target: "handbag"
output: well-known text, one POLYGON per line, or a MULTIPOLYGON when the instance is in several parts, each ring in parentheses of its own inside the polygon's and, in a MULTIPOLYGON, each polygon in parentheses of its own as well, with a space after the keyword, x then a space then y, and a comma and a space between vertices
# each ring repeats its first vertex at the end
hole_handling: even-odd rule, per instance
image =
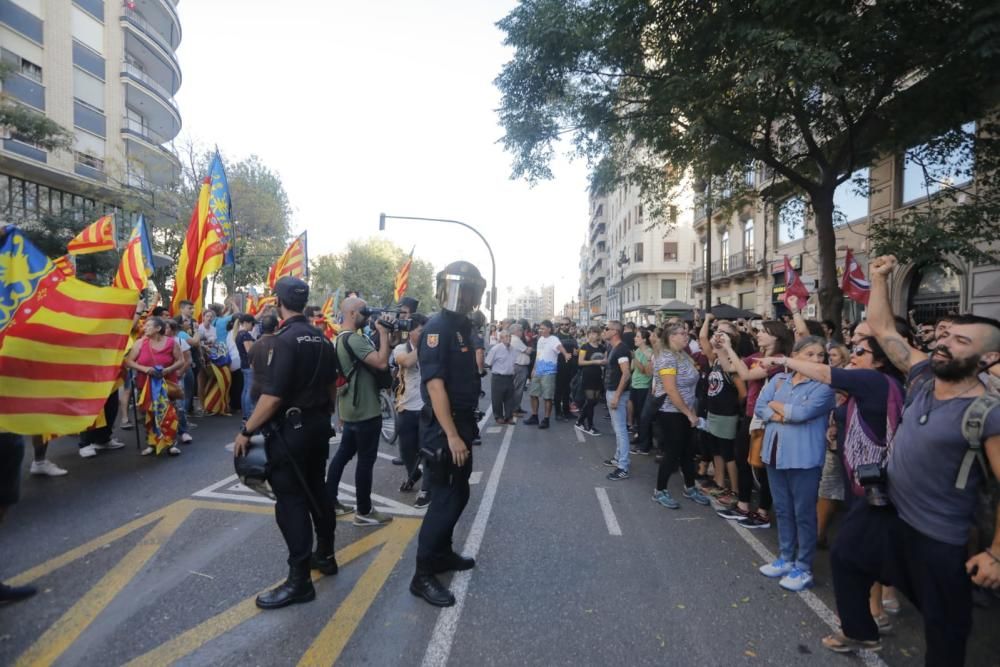
MULTIPOLYGON (((766 467, 762 459, 762 450, 765 432, 764 422, 754 415, 750 425, 750 445, 749 449, 748 462, 751 467, 758 468, 764 468, 766 467)), ((776 392, 783 384, 785 379, 781 378, 775 388, 776 392)))
POLYGON ((171 401, 183 400, 185 397, 183 389, 179 384, 171 381, 165 380, 165 384, 168 398, 171 401))

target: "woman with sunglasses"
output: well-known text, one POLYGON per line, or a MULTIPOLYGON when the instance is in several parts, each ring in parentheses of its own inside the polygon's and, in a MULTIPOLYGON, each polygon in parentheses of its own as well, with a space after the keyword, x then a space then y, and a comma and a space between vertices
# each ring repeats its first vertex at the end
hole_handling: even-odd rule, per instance
MULTIPOLYGON (((846 369, 794 359, 787 362, 790 369, 846 393, 848 400, 834 410, 837 448, 844 471, 845 499, 849 511, 865 503, 863 487, 857 482, 856 473, 860 465, 871 463, 884 465, 888 452, 887 447, 900 421, 904 397, 902 376, 873 337, 863 337, 851 350, 851 362, 846 369)), ((891 622, 885 612, 896 613, 900 609, 893 590, 875 584, 870 601, 870 609, 881 630, 885 631, 891 628, 891 622)), ((761 363, 781 363, 777 360, 764 359, 761 363)))

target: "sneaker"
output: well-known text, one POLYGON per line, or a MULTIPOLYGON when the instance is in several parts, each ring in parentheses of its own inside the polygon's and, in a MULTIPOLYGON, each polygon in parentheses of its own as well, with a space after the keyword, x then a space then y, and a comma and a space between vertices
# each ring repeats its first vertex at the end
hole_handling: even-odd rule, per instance
POLYGON ((153 455, 155 451, 153 447, 149 446, 146 446, 140 453, 141 456, 148 456, 153 455))
POLYGON ((711 490, 719 488, 717 484, 709 477, 704 479, 698 480, 696 478, 696 483, 702 491, 707 493, 711 492, 711 490))
POLYGON ((670 491, 658 490, 653 493, 652 500, 658 503, 664 507, 670 509, 679 509, 681 504, 674 500, 669 492, 670 491))
POLYGON ((180 437, 180 439, 181 443, 185 444, 189 444, 193 441, 193 437, 188 433, 182 433, 180 437))
POLYGON ((430 502, 430 497, 429 493, 423 491, 419 491, 413 504, 413 508, 424 510, 429 506, 430 502))
POLYGON ((717 515, 722 518, 727 520, 736 521, 750 518, 753 514, 748 510, 741 510, 737 505, 731 508, 721 509, 716 511, 717 515))
POLYGON ((650 455, 650 451, 637 448, 632 448, 630 449, 631 453, 642 456, 648 456, 650 455))
POLYGON ((355 507, 346 505, 338 501, 335 501, 334 506, 335 516, 341 516, 349 514, 355 511, 355 507))
POLYGON ((637 446, 632 445, 634 446, 630 446, 630 453, 634 455, 639 455, 640 451, 637 446))
POLYGON ((93 445, 94 449, 98 451, 111 450, 121 449, 121 448, 125 447, 125 443, 115 438, 111 438, 108 442, 93 445))
POLYGON ((33 586, 11 586, 0 583, 0 605, 16 602, 32 597, 37 593, 37 589, 33 586))
POLYGON ((527 419, 522 423, 525 425, 538 425, 539 421, 537 415, 533 415, 527 419))
POLYGON ((83 458, 89 458, 97 456, 98 452, 93 444, 91 444, 79 448, 79 455, 83 458))
POLYGON ((710 506, 710 500, 695 487, 684 488, 683 495, 684 497, 698 504, 705 506, 710 506))
POLYGON ((48 460, 41 461, 32 461, 29 473, 33 475, 54 477, 67 475, 68 471, 62 468, 48 460))
POLYGON ((582 424, 578 422, 573 425, 575 429, 584 433, 587 433, 587 428, 582 424))
POLYGON ((539 429, 548 429, 550 426, 550 422, 549 418, 543 418, 538 425, 539 429))
POLYGON ((784 589, 794 592, 799 592, 814 585, 812 573, 798 568, 794 568, 785 576, 780 579, 779 584, 784 589))
POLYGON ((373 509, 367 514, 356 513, 353 522, 354 526, 368 527, 384 525, 390 523, 393 519, 393 517, 379 512, 373 509))
POLYGON ((737 524, 741 527, 748 529, 765 529, 770 528, 771 524, 769 518, 762 515, 758 512, 753 512, 746 518, 738 520, 737 524))
POLYGON ((602 433, 595 428, 592 427, 588 429, 584 429, 584 432, 592 436, 600 436, 601 434, 602 433))
POLYGON ((603 461, 603 465, 611 468, 618 469, 618 459, 614 458, 603 461))
POLYGON ((771 563, 763 565, 759 568, 759 572, 765 576, 772 578, 784 577, 789 574, 795 569, 793 564, 779 557, 771 563))
POLYGON ((738 499, 736 495, 730 492, 720 495, 715 498, 716 503, 723 507, 723 508, 730 509, 736 506, 738 499))
POLYGON ((120 422, 120 428, 124 430, 129 430, 133 429, 133 425, 130 421, 120 422))
POLYGON ((606 477, 609 481, 619 481, 624 480, 629 478, 630 476, 629 472, 620 468, 616 468, 613 472, 609 473, 606 477))

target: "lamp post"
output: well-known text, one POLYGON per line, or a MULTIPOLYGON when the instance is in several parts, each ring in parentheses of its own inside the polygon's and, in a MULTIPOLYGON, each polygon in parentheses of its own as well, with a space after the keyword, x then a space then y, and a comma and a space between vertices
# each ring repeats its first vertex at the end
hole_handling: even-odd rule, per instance
POLYGON ((491 323, 495 321, 495 309, 497 297, 496 274, 496 269, 495 258, 491 247, 483 235, 476 229, 472 226, 464 222, 457 220, 423 217, 388 215, 381 212, 379 220, 379 230, 384 232, 385 228, 386 220, 390 219, 446 223, 459 225, 470 230, 478 236, 484 243, 488 251, 491 262, 491 282, 490 301, 489 306, 491 323))
POLYGON ((627 255, 625 249, 622 249, 617 260, 617 264, 620 274, 618 290, 619 302, 619 310, 618 317, 619 321, 623 321, 624 317, 623 312, 623 296, 624 274, 624 267, 631 262, 627 255))

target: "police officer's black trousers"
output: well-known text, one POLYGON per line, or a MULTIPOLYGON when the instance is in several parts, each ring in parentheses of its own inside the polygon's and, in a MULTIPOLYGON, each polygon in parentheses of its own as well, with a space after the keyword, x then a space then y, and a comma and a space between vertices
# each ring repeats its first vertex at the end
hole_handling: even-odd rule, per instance
MULTIPOLYGON (((466 506, 470 496, 469 480, 472 468, 471 442, 476 432, 476 420, 471 414, 466 417, 455 417, 455 424, 460 436, 470 451, 464 466, 458 467, 453 464, 447 451, 441 464, 431 466, 431 502, 419 533, 417 556, 417 574, 434 574, 434 564, 454 551, 452 544, 454 528, 466 506)), ((433 432, 429 437, 425 437, 424 442, 436 444, 448 449, 447 440, 436 420, 430 423, 426 420, 421 424, 433 432)))
MULTIPOLYGON (((276 497, 275 516, 289 551, 289 566, 307 567, 312 551, 314 529, 319 551, 332 553, 335 525, 332 514, 321 506, 317 508, 306 493, 279 439, 272 435, 267 439, 267 451, 271 467, 269 480, 276 497)), ((329 415, 321 412, 304 415, 302 429, 295 429, 286 421, 280 428, 284 442, 303 475, 315 502, 322 504, 325 497, 324 479, 325 465, 328 455, 331 432, 329 415)))
POLYGON ((570 416, 570 387, 573 375, 575 374, 575 368, 567 364, 557 368, 555 393, 554 398, 556 416, 570 416))
MULTIPOLYGON (((85 431, 80 434, 80 447, 96 444, 104 444, 108 442, 112 439, 114 425, 118 416, 119 408, 119 399, 117 389, 110 394, 106 401, 103 410, 106 423, 106 426, 85 431)), ((128 406, 125 407, 127 412, 128 406)))
POLYGON ((972 624, 971 580, 965 569, 967 554, 965 546, 946 544, 921 533, 902 520, 892 508, 870 508, 862 498, 853 504, 838 533, 831 554, 831 561, 835 596, 844 634, 854 640, 877 640, 879 635, 877 626, 869 611, 869 592, 875 581, 894 586, 918 608, 923 616, 926 647, 925 665, 961 665, 965 663, 966 643, 972 624))

